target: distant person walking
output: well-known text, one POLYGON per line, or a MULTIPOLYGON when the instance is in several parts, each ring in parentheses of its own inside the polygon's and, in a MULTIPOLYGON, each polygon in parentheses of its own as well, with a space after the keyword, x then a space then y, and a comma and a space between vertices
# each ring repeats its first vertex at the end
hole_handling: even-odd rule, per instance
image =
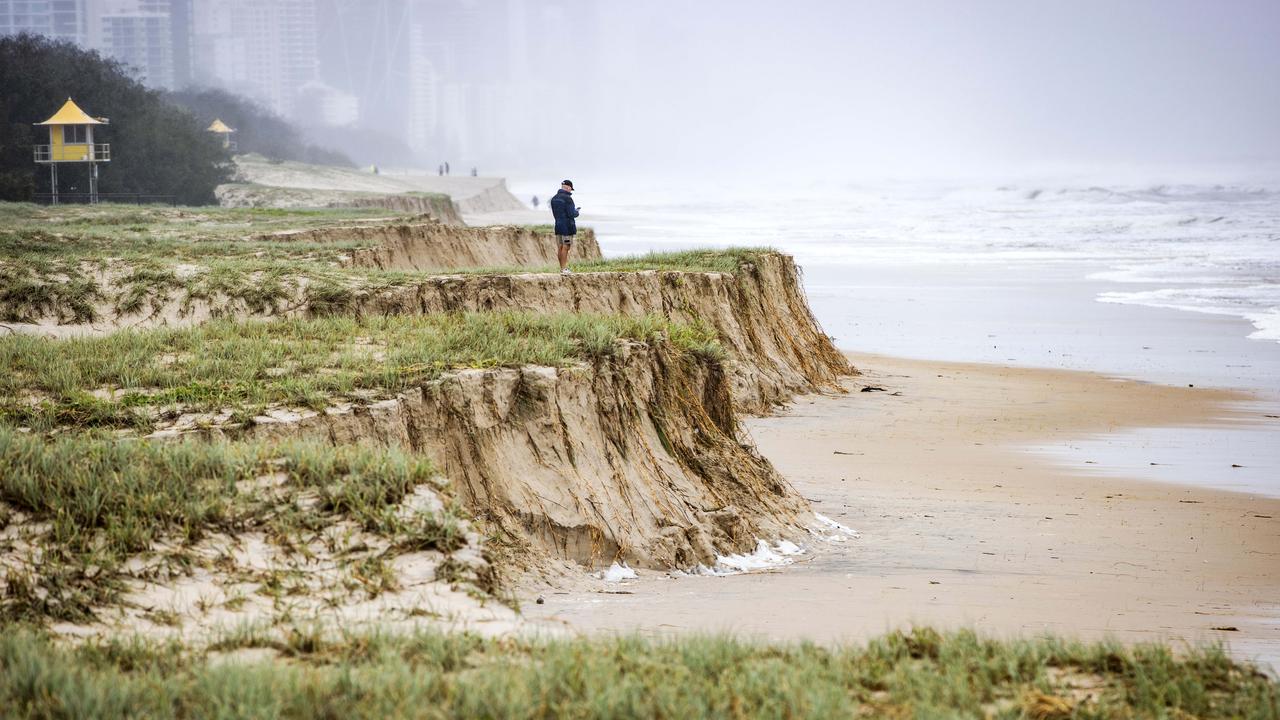
POLYGON ((477 168, 473 167, 471 170, 471 176, 473 177, 477 177, 477 168))
POLYGON ((572 181, 567 179, 562 182, 559 190, 549 202, 555 222, 555 232, 557 243, 557 255, 562 274, 566 275, 572 273, 567 266, 569 254, 576 231, 576 219, 579 215, 579 208, 575 206, 572 196, 574 189, 572 181))
POLYGON ((444 164, 444 169, 445 175, 449 175, 450 173, 450 164, 446 161, 444 164))
POLYGON ((532 205, 535 210, 538 208, 539 204, 539 199, 537 196, 533 196, 532 201, 532 205))
POLYGON ((442 177, 444 174, 444 168, 443 164, 439 165, 438 166, 438 175, 442 177))

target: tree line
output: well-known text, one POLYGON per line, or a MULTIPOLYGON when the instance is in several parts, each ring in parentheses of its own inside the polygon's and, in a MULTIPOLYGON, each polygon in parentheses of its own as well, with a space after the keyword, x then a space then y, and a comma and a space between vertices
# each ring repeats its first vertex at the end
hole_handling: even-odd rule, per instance
MULTIPOLYGON (((95 142, 111 143, 111 162, 100 166, 99 192, 170 196, 179 204, 199 205, 216 203, 214 188, 233 179, 234 167, 220 137, 205 130, 216 116, 237 130, 238 152, 257 152, 274 159, 330 164, 351 164, 344 156, 306 143, 288 122, 249 100, 221 90, 201 89, 167 92, 146 88, 119 62, 71 43, 28 34, 0 38, 0 201, 30 201, 38 194, 50 192, 48 168, 34 163, 32 146, 48 143, 48 128, 33 125, 50 117, 70 97, 91 116, 109 118, 111 125, 95 130, 95 142)), ((87 192, 88 165, 72 164, 59 167, 59 192, 87 192)))

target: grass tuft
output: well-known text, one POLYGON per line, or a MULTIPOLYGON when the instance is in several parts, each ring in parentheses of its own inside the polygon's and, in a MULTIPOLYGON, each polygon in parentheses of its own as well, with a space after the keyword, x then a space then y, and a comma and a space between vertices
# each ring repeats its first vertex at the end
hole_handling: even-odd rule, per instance
MULTIPOLYGON (((667 252, 657 252, 588 261, 570 261, 575 272, 619 272, 662 271, 738 273, 746 266, 757 262, 760 256, 780 253, 777 249, 766 247, 736 247, 720 249, 702 249, 667 252)), ((536 273, 557 273, 558 266, 548 266, 542 268, 510 267, 469 268, 450 271, 454 274, 477 275, 536 273)))
MULTIPOLYGON (((0 562, 6 587, 0 601, 0 623, 22 620, 87 620, 96 606, 112 600, 119 592, 116 573, 127 559, 161 541, 184 547, 214 532, 234 532, 257 526, 284 537, 303 529, 302 517, 277 511, 276 504, 239 488, 241 483, 280 473, 286 489, 317 491, 322 502, 305 516, 323 526, 326 518, 346 517, 404 544, 420 543, 421 530, 393 522, 393 510, 415 486, 431 482, 435 472, 429 460, 394 448, 340 447, 308 443, 151 442, 90 435, 65 436, 47 440, 0 426, 0 500, 45 528, 37 541, 43 549, 39 568, 0 562)), ((446 508, 442 514, 418 511, 413 521, 423 526, 457 527, 456 508, 446 508)), ((459 547, 439 541, 436 548, 447 552, 459 547)))
POLYGON ((863 646, 824 648, 809 644, 768 645, 721 635, 657 640, 632 636, 603 636, 546 641, 480 638, 474 635, 433 633, 327 636, 312 627, 285 633, 241 632, 206 651, 132 640, 64 648, 39 635, 19 631, 0 638, 0 703, 13 716, 173 717, 424 717, 559 718, 868 717, 1127 718, 1142 717, 1275 719, 1280 713, 1280 696, 1275 681, 1228 659, 1219 647, 1198 648, 1176 658, 1156 645, 1123 650, 1109 644, 1079 644, 1050 639, 998 643, 967 632, 935 634, 937 658, 914 658, 905 639, 896 633, 863 646), (280 659, 215 663, 210 660, 244 648, 264 648, 280 659), (1099 658, 1118 653, 1128 671, 1096 671, 1099 658), (1203 675, 1204 666, 1223 669, 1224 677, 1203 675))
POLYGON ((666 337, 676 349, 713 360, 724 357, 713 331, 699 325, 674 324, 656 316, 637 317, 520 313, 481 313, 371 318, 334 317, 241 322, 217 321, 193 328, 122 332, 106 336, 58 340, 23 335, 0 338, 0 365, 10 369, 0 380, 0 420, 42 431, 60 427, 110 427, 144 429, 153 424, 164 407, 200 412, 278 405, 322 409, 333 397, 351 397, 360 393, 387 396, 456 368, 514 367, 531 364, 557 367, 612 354, 619 339, 649 342, 666 337))

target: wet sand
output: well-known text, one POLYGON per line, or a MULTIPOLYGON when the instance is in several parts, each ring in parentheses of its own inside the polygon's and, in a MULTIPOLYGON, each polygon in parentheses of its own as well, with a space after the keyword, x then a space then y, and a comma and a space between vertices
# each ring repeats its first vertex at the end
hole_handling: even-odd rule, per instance
POLYGON ((1234 655, 1280 665, 1280 499, 1108 476, 1094 463, 1064 468, 1021 448, 1136 427, 1163 426, 1211 427, 1223 423, 1278 422, 1237 403, 1247 396, 1229 391, 1155 385, 1088 373, 850 355, 864 375, 849 381, 850 395, 803 397, 779 415, 746 422, 760 449, 821 513, 859 531, 862 537, 843 543, 808 542, 809 553, 793 566, 733 577, 673 577, 645 571, 636 582, 604 584, 570 592, 544 591, 546 605, 525 604, 526 615, 565 623, 579 630, 635 630, 659 633, 727 630, 749 636, 826 642, 855 641, 912 623, 947 628, 970 627, 1000 637, 1053 634, 1084 638, 1114 637, 1123 641, 1228 642, 1234 655), (867 384, 884 391, 859 392, 867 384))

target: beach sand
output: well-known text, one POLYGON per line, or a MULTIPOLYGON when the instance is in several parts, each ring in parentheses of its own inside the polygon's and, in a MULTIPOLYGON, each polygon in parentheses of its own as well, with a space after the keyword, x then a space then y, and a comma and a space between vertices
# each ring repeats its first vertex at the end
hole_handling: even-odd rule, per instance
POLYGON ((726 630, 750 636, 830 642, 855 641, 912 624, 949 628, 970 627, 996 637, 1031 636, 1047 632, 1070 637, 1229 643, 1233 655, 1280 666, 1280 500, 1113 476, 1093 464, 1062 468, 1024 448, 1143 426, 1210 427, 1221 423, 1278 422, 1237 402, 1248 396, 1230 391, 1157 385, 1081 372, 850 355, 865 374, 846 383, 851 394, 804 397, 776 416, 745 422, 760 449, 819 512, 862 533, 844 544, 811 540, 799 563, 763 572, 727 577, 677 577, 645 571, 637 581, 544 592, 545 605, 525 604, 526 614, 584 630, 633 630, 658 633, 726 630), (865 384, 885 389, 861 393, 865 384))

